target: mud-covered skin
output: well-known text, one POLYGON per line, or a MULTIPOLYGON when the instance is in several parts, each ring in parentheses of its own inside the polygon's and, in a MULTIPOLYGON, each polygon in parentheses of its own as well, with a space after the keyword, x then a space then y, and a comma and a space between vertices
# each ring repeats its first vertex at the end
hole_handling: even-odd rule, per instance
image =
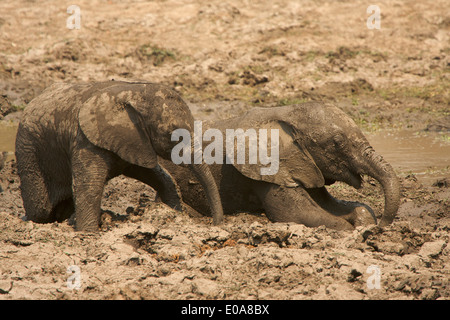
MULTIPOLYGON (((280 128, 280 168, 276 175, 259 176, 259 165, 214 164, 210 167, 219 187, 225 213, 248 211, 264 211, 270 220, 280 222, 296 222, 311 226, 323 225, 337 229, 351 229, 357 226, 374 222, 374 214, 368 206, 360 203, 337 200, 328 193, 325 186, 336 181, 342 181, 356 188, 361 187, 361 175, 365 174, 373 177, 381 183, 385 196, 385 210, 379 224, 384 225, 391 223, 398 209, 399 203, 399 184, 392 167, 375 152, 357 126, 346 114, 336 107, 315 102, 297 105, 268 108, 254 108, 242 116, 204 125, 204 130, 215 127, 225 133, 225 129, 272 128, 280 128)), ((183 201, 201 213, 208 214, 207 207, 198 184, 194 184, 196 179, 183 169, 164 160, 160 163, 168 170, 180 186, 183 201)))
MULTIPOLYGON (((175 208, 182 209, 172 183, 167 183, 164 177, 165 171, 158 167, 157 155, 165 159, 170 159, 171 150, 176 143, 171 141, 171 134, 174 129, 183 128, 193 132, 194 120, 186 104, 174 91, 159 84, 111 81, 91 84, 55 84, 47 89, 30 103, 24 112, 18 131, 16 141, 16 153, 18 172, 21 179, 22 196, 27 217, 34 222, 48 222, 66 220, 75 210, 77 230, 97 230, 99 222, 101 199, 105 182, 121 173, 140 180, 160 190, 161 199, 175 208)), ((221 223, 222 209, 216 185, 208 168, 203 164, 190 166, 202 183, 208 196, 208 200, 214 212, 214 223, 221 223)))

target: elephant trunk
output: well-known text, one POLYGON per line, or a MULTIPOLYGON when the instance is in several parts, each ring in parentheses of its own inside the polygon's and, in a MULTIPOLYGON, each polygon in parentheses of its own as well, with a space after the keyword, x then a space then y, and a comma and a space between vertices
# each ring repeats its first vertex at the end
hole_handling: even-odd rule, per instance
POLYGON ((400 199, 400 188, 398 179, 391 165, 384 160, 381 156, 376 153, 372 147, 368 146, 363 152, 365 162, 364 169, 364 173, 376 179, 382 186, 384 192, 385 200, 384 212, 379 223, 380 226, 385 226, 390 224, 394 219, 399 207, 400 199))
POLYGON ((220 196, 219 191, 217 187, 216 182, 207 164, 204 163, 200 164, 191 164, 191 167, 198 180, 199 180, 206 194, 207 199, 210 206, 211 211, 213 219, 213 224, 218 225, 222 223, 223 219, 223 210, 220 196))

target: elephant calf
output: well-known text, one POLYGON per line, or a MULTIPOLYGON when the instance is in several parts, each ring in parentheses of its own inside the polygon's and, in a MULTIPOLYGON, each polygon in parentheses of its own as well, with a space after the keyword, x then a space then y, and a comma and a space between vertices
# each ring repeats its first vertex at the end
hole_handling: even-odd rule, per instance
MULTIPOLYGON (((160 190, 161 199, 173 207, 180 208, 179 198, 172 193, 177 188, 165 177, 168 173, 158 165, 158 156, 169 161, 171 157, 171 151, 175 144, 171 139, 172 132, 177 129, 185 129, 193 132, 194 120, 187 105, 174 91, 161 85, 143 82, 135 83, 114 81, 87 84, 56 84, 47 89, 30 103, 24 111, 22 120, 19 125, 16 141, 16 155, 18 171, 20 177, 22 197, 27 218, 36 222, 62 221, 75 212, 76 230, 95 231, 99 226, 101 200, 105 183, 110 179, 120 174, 138 179, 160 190)), ((217 186, 207 164, 192 164, 190 168, 201 183, 207 196, 215 224, 219 224, 223 216, 223 211, 217 186)))
MULTIPOLYGON (((352 119, 337 107, 316 102, 295 105, 269 108, 253 108, 242 116, 220 121, 216 121, 203 126, 204 131, 210 128, 220 129, 225 138, 226 129, 279 129, 279 171, 273 175, 261 175, 259 165, 241 164, 215 164, 211 165, 211 170, 219 187, 225 213, 260 211, 264 211, 269 219, 276 222, 294 222, 313 227, 321 225, 337 229, 352 229, 356 226, 376 222, 375 217, 368 206, 358 203, 337 200, 328 193, 325 186, 340 180, 358 189, 361 185, 361 175, 366 174, 376 179, 383 187, 385 199, 384 213, 379 224, 385 226, 392 222, 398 209, 400 196, 399 183, 393 169, 381 156, 376 153, 352 119)), ((200 213, 208 214, 208 208, 203 193, 198 184, 192 184, 195 178, 184 169, 164 160, 160 164, 169 171, 179 185, 184 202, 200 213)))

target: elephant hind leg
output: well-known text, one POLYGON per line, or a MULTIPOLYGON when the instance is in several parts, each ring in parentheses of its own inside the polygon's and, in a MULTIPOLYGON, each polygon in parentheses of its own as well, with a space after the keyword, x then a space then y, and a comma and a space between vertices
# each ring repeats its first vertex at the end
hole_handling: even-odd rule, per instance
POLYGON ((19 150, 16 153, 18 171, 20 179, 20 186, 26 218, 29 220, 40 223, 46 223, 54 221, 52 214, 52 206, 47 182, 40 166, 35 152, 31 150, 26 152, 19 150))
POLYGON ((344 219, 333 215, 323 209, 314 201, 304 189, 300 187, 294 188, 287 188, 272 184, 259 181, 255 191, 263 204, 266 215, 271 221, 278 222, 293 222, 305 225, 309 227, 315 227, 323 225, 330 228, 341 230, 352 230, 353 226, 344 219))
POLYGON ((47 177, 42 171, 37 164, 30 167, 35 169, 24 169, 20 160, 18 160, 18 165, 20 174, 22 198, 27 219, 39 223, 50 223, 56 221, 61 222, 70 217, 74 211, 71 188, 70 183, 65 185, 55 185, 51 177, 47 177))
POLYGON ((26 218, 34 222, 41 223, 55 222, 52 213, 52 208, 47 187, 42 177, 37 173, 28 173, 21 176, 21 191, 26 218))

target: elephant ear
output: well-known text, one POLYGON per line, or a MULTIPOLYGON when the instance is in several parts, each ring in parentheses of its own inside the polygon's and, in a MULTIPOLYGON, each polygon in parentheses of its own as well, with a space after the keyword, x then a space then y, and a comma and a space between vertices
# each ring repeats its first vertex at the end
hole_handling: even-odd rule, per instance
MULTIPOLYGON (((235 160, 233 166, 244 175, 252 179, 257 180, 264 181, 287 187, 293 187, 298 186, 300 182, 305 188, 316 188, 324 186, 325 182, 322 174, 307 149, 302 144, 293 138, 293 131, 291 126, 282 121, 270 121, 266 123, 257 125, 258 129, 263 129, 267 129, 267 151, 263 150, 271 158, 272 163, 265 165, 261 164, 259 156, 262 146, 258 144, 258 160, 257 164, 250 164, 247 158, 245 164, 239 164, 235 160), (276 135, 272 136, 272 130, 278 130, 278 151, 279 157, 269 151, 276 141, 276 135), (262 168, 272 166, 271 174, 263 174, 262 168), (278 171, 276 171, 276 163, 279 158, 278 171), (274 142, 270 137, 275 138, 274 142)), ((258 134, 258 141, 261 141, 262 130, 255 130, 258 134)), ((249 144, 246 142, 246 155, 249 155, 249 144)), ((235 156, 237 153, 237 145, 235 142, 235 156)))
POLYGON ((87 99, 82 105, 79 112, 79 125, 82 131, 89 141, 98 147, 111 151, 127 162, 147 168, 154 168, 157 164, 157 155, 153 147, 143 124, 142 118, 133 105, 132 99, 122 100, 119 102, 117 98, 105 92, 87 99))

